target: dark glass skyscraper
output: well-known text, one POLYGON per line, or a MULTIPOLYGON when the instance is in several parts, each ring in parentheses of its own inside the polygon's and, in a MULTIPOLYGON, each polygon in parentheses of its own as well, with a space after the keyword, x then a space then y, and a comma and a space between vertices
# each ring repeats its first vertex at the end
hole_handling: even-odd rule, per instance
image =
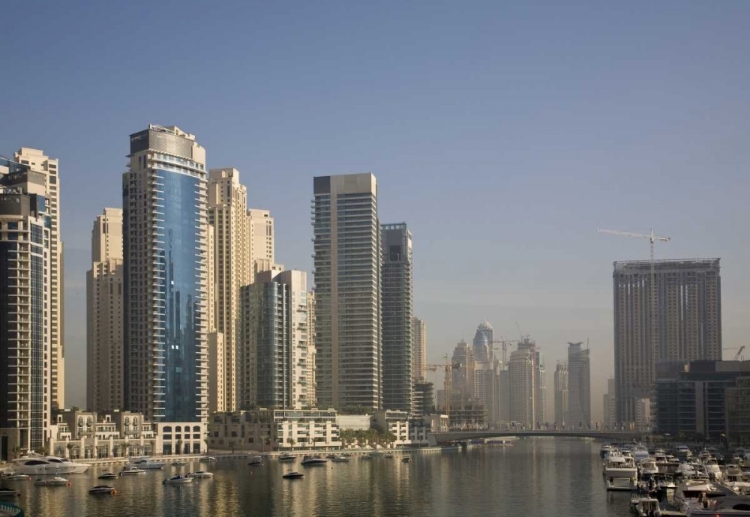
POLYGON ((123 175, 123 233, 125 268, 125 403, 127 409, 144 413, 150 420, 170 422, 204 421, 207 417, 207 192, 204 149, 195 142, 195 137, 176 128, 150 125, 149 129, 130 135, 130 170, 123 175))

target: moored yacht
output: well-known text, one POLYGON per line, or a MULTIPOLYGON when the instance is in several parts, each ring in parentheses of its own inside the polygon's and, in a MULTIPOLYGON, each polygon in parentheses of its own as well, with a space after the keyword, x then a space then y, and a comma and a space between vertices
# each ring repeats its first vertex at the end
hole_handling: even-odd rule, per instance
POLYGON ((608 479, 617 478, 630 478, 635 479, 637 476, 637 469, 632 458, 627 457, 623 457, 623 461, 617 460, 608 462, 604 468, 604 474, 608 479))
POLYGON ((77 463, 73 462, 68 459, 55 456, 45 456, 32 453, 13 460, 15 465, 15 472, 19 474, 38 475, 79 474, 85 473, 90 468, 88 464, 77 463))
POLYGON ((325 465, 328 461, 327 459, 316 456, 312 456, 306 455, 303 459, 301 463, 304 466, 316 466, 325 465))
POLYGON ((689 505, 684 514, 688 517, 735 517, 750 516, 750 502, 747 498, 729 497, 722 497, 720 498, 711 500, 707 499, 700 502, 695 502, 689 505))
POLYGON ((600 457, 604 459, 608 453, 612 450, 612 446, 609 444, 603 444, 600 449, 600 457))
POLYGON ((642 460, 640 464, 640 471, 643 478, 647 479, 654 475, 659 473, 659 469, 656 464, 655 460, 652 458, 647 458, 642 460))
POLYGON ((686 512, 689 507, 697 502, 713 498, 722 497, 732 493, 729 489, 720 487, 721 486, 702 480, 687 480, 680 484, 675 492, 674 498, 674 502, 682 512, 686 512))
POLYGON ((163 462, 153 461, 146 457, 139 458, 132 458, 129 466, 133 466, 140 469, 151 470, 159 470, 163 469, 165 465, 163 462))
POLYGON ((283 462, 292 462, 296 461, 296 456, 289 453, 283 453, 278 457, 278 461, 283 462))
POLYGON ((37 479, 35 482, 35 486, 70 486, 71 484, 67 479, 59 476, 55 476, 51 478, 41 479, 37 479))

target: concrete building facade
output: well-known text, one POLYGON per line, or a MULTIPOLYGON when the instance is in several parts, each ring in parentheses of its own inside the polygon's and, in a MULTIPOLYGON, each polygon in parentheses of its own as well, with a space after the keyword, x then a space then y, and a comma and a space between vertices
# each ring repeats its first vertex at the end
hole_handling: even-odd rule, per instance
POLYGON ((532 370, 533 388, 533 424, 539 423, 547 421, 546 414, 546 373, 544 359, 542 352, 535 341, 526 336, 518 344, 518 350, 525 350, 529 351, 533 366, 532 370))
POLYGON ((589 350, 582 348, 583 343, 568 343, 569 404, 569 412, 566 420, 569 424, 577 426, 587 426, 591 421, 590 365, 589 350))
POLYGON ((509 400, 509 413, 510 421, 528 428, 533 428, 535 420, 534 402, 535 398, 534 371, 534 361, 532 357, 532 351, 528 349, 521 349, 511 353, 508 366, 510 391, 509 400))
POLYGON ((568 420, 569 402, 569 375, 568 364, 563 361, 558 361, 554 375, 555 413, 555 423, 563 427, 568 420))
POLYGON ((423 380, 425 376, 425 370, 427 363, 427 357, 426 353, 427 345, 427 334, 425 321, 415 316, 412 321, 412 334, 413 338, 412 359, 412 376, 414 383, 423 380))
POLYGON ((398 410, 410 412, 412 404, 412 386, 413 369, 412 365, 413 343, 412 325, 413 321, 413 271, 412 236, 405 223, 399 224, 385 224, 381 226, 382 260, 382 305, 382 347, 383 409, 388 410, 398 410))
POLYGON ((317 392, 318 406, 345 410, 364 409, 379 410, 382 406, 381 263, 380 224, 378 219, 376 179, 371 173, 314 177, 313 223, 314 229, 314 278, 316 302, 317 392))
POLYGON ((123 211, 119 208, 105 208, 102 214, 96 217, 92 231, 92 267, 87 273, 87 409, 91 411, 101 411, 124 408, 124 353, 123 349, 124 335, 124 292, 123 288, 124 276, 123 251, 123 211))
POLYGON ((151 125, 146 129, 130 136, 129 170, 123 174, 123 229, 125 272, 124 278, 125 302, 125 405, 128 410, 139 412, 152 422, 206 422, 208 415, 208 307, 208 248, 207 185, 204 148, 197 143, 194 136, 183 132, 178 128, 151 125))
POLYGON ((615 262, 613 275, 614 293, 614 327, 616 398, 616 419, 620 422, 635 422, 635 401, 644 398, 650 398, 656 378, 656 365, 660 362, 675 361, 720 360, 722 349, 721 318, 721 284, 719 259, 696 259, 692 260, 662 260, 654 262, 654 282, 651 281, 651 261, 615 262))

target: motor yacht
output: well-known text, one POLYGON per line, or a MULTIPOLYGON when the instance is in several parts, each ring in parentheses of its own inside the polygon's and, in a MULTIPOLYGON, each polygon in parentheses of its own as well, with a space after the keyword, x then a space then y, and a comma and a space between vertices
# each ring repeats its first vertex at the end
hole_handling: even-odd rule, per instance
POLYGON ((278 461, 281 462, 292 462, 296 461, 297 456, 287 453, 283 453, 278 457, 278 461))
POLYGON ((51 486, 55 487, 60 486, 70 486, 71 484, 67 479, 59 476, 55 476, 51 478, 39 479, 35 480, 35 486, 51 486))
POLYGON ((612 446, 609 444, 603 444, 600 449, 600 456, 603 460, 612 449, 612 446))
POLYGON ((640 464, 640 468, 641 478, 648 479, 652 476, 659 473, 659 469, 656 464, 655 460, 652 458, 647 458, 642 460, 640 464))
POLYGON ((703 500, 720 497, 733 494, 729 489, 723 488, 719 485, 703 480, 687 480, 680 484, 675 492, 674 498, 674 502, 684 514, 692 504, 703 500))
POLYGON ((618 459, 615 461, 611 461, 606 464, 604 468, 604 475, 608 478, 631 478, 635 479, 637 476, 637 469, 632 458, 622 457, 622 461, 618 459))
POLYGON ((730 481, 722 484, 736 494, 742 496, 746 496, 750 495, 750 482, 740 481, 730 481))
POLYGON ((632 451, 632 455, 636 463, 641 462, 649 457, 650 455, 647 448, 642 445, 636 445, 632 451))
POLYGON ((143 457, 136 459, 131 459, 129 466, 133 466, 145 470, 160 470, 164 468, 165 464, 162 462, 150 460, 149 458, 143 457))
POLYGON ((217 461, 217 458, 210 456, 205 456, 199 459, 202 462, 212 462, 217 461))
POLYGON ((640 517, 649 517, 653 516, 656 517, 662 515, 658 500, 650 497, 638 497, 631 500, 631 512, 640 517))
POLYGON ((180 476, 174 476, 174 477, 163 480, 163 484, 185 484, 194 482, 192 477, 180 476))
POLYGON ((300 479, 304 477, 304 474, 294 471, 289 471, 291 472, 284 473, 281 478, 288 479, 300 479))
POLYGON ((403 458, 402 457, 402 462, 405 463, 409 463, 411 460, 412 459, 408 456, 407 456, 403 458))
POLYGON ((170 464, 173 466, 178 467, 187 466, 188 464, 187 462, 183 461, 175 461, 170 464))
POLYGON ((248 460, 248 465, 253 466, 258 466, 262 465, 263 461, 261 456, 255 455, 257 456, 250 456, 248 460))
POLYGON ((206 471, 196 471, 196 472, 186 475, 189 477, 201 479, 213 478, 214 477, 214 473, 206 471))
POLYGON ((693 477, 696 473, 695 466, 690 463, 680 463, 677 468, 675 475, 688 478, 689 477, 693 477))
POLYGON ((736 482, 743 481, 743 473, 739 466, 735 464, 729 464, 725 466, 724 473, 724 479, 728 482, 736 482))
POLYGON ((98 476, 98 479, 115 479, 118 477, 117 474, 110 472, 106 472, 98 476))
POLYGON ((4 486, 0 487, 0 498, 10 498, 17 497, 21 494, 20 493, 19 491, 8 487, 4 486))
POLYGON ((750 501, 746 498, 726 497, 715 499, 706 499, 700 502, 696 502, 689 505, 685 512, 686 517, 733 517, 750 516, 750 501))
POLYGON ((332 462, 337 463, 349 462, 351 458, 342 454, 340 455, 334 455, 331 459, 332 462))
POLYGON ((325 465, 328 461, 327 459, 316 456, 311 456, 307 455, 302 459, 301 465, 306 466, 318 466, 325 465))
POLYGON ((30 481, 32 477, 26 474, 23 474, 12 472, 3 477, 3 481, 30 481))
POLYGON ((99 485, 89 489, 89 494, 96 495, 115 495, 117 492, 115 488, 111 486, 103 485, 99 485))
POLYGON ((394 458, 394 454, 392 453, 385 453, 384 456, 384 458, 390 459, 394 458))
POLYGON ((77 463, 73 462, 68 459, 55 456, 45 456, 33 453, 29 454, 13 460, 15 467, 15 473, 24 474, 35 476, 42 475, 55 475, 60 474, 64 475, 85 473, 90 468, 88 464, 77 463))
POLYGON ((704 467, 710 479, 716 481, 721 481, 723 478, 723 474, 716 460, 712 458, 704 461, 704 467))
POLYGON ((146 474, 146 470, 130 465, 123 469, 119 474, 121 476, 144 475, 146 474))

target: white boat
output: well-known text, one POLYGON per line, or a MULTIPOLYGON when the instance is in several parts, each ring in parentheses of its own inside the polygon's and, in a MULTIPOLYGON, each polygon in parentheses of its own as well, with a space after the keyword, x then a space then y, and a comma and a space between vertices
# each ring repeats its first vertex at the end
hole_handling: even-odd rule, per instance
POLYGON ((692 464, 688 463, 680 463, 677 468, 675 474, 680 476, 687 477, 693 477, 696 473, 696 469, 692 464))
POLYGON ((192 483, 193 479, 192 477, 180 476, 176 476, 171 478, 163 480, 163 484, 183 484, 192 483))
POLYGON ((612 450, 612 446, 609 444, 603 444, 600 449, 600 457, 604 459, 608 453, 612 450))
POLYGON ((183 461, 175 461, 170 464, 173 466, 178 467, 187 466, 188 464, 187 462, 183 461))
POLYGON ((343 455, 334 455, 331 459, 332 462, 337 463, 348 462, 350 461, 350 457, 343 455))
POLYGON ((659 469, 654 459, 652 458, 647 458, 641 461, 640 465, 641 477, 648 478, 654 475, 659 473, 659 469))
POLYGON ((688 508, 694 503, 714 497, 720 497, 727 493, 712 483, 701 480, 687 480, 679 485, 674 496, 674 502, 681 512, 686 513, 688 508))
POLYGON ((21 474, 27 474, 32 476, 45 475, 55 475, 60 474, 64 475, 85 473, 90 468, 88 464, 77 463, 73 462, 68 459, 55 456, 45 456, 34 453, 30 453, 14 460, 15 468, 15 472, 21 474))
POLYGON ((637 469, 632 458, 627 457, 623 457, 624 461, 610 461, 605 465, 604 472, 605 477, 610 478, 631 478, 635 479, 637 476, 637 469))
POLYGON ((212 462, 217 461, 217 458, 210 456, 205 456, 199 459, 202 462, 212 462))
POLYGON ((30 476, 26 474, 22 474, 13 472, 8 474, 2 478, 4 482, 5 481, 28 481, 32 478, 30 476))
POLYGON ((658 499, 647 497, 641 497, 639 498, 635 498, 631 500, 631 512, 640 517, 649 517, 653 516, 656 517, 662 515, 658 499))
POLYGON ((745 496, 750 495, 750 482, 740 481, 729 481, 722 485, 728 488, 733 492, 738 495, 745 496))
POLYGON ((119 474, 121 476, 142 475, 146 475, 146 470, 130 465, 123 469, 119 474))
POLYGON ((328 461, 327 459, 315 456, 305 456, 301 463, 304 466, 316 466, 325 465, 328 461))
POLYGON ((135 459, 131 459, 129 466, 138 467, 136 468, 147 470, 160 470, 164 468, 165 464, 161 462, 151 460, 145 457, 135 459))
POLYGON ((117 478, 117 474, 110 472, 106 472, 98 476, 98 479, 115 479, 117 478))
POLYGON ((213 478, 214 476, 215 475, 211 472, 205 471, 197 471, 186 476, 190 477, 197 478, 199 479, 208 478, 213 478))
POLYGON ((288 453, 283 453, 278 457, 278 461, 283 462, 292 462, 296 461, 296 456, 288 453))
POLYGON ((723 474, 716 460, 712 458, 704 461, 704 467, 709 477, 709 479, 717 481, 721 481, 723 477, 723 474))
POLYGON ((649 457, 649 453, 647 447, 640 445, 638 445, 633 448, 632 455, 636 463, 641 462, 649 457))
POLYGON ((89 489, 89 494, 96 495, 113 495, 117 493, 115 488, 110 486, 104 485, 99 485, 89 489))
POLYGON ((295 471, 291 471, 282 475, 283 478, 288 479, 300 479, 304 477, 304 474, 295 471))
POLYGON ((51 477, 53 478, 37 479, 35 482, 35 486, 70 486, 70 482, 65 478, 58 476, 51 477))
POLYGON ((715 499, 708 499, 690 504, 685 513, 686 517, 746 517, 750 516, 750 502, 747 498, 727 497, 723 497, 715 499))
POLYGON ((607 491, 634 491, 637 487, 637 482, 635 478, 608 478, 606 486, 607 491))
POLYGON ((258 466, 262 465, 263 461, 262 462, 262 457, 258 455, 254 456, 250 456, 248 459, 248 465, 253 466, 258 466))

